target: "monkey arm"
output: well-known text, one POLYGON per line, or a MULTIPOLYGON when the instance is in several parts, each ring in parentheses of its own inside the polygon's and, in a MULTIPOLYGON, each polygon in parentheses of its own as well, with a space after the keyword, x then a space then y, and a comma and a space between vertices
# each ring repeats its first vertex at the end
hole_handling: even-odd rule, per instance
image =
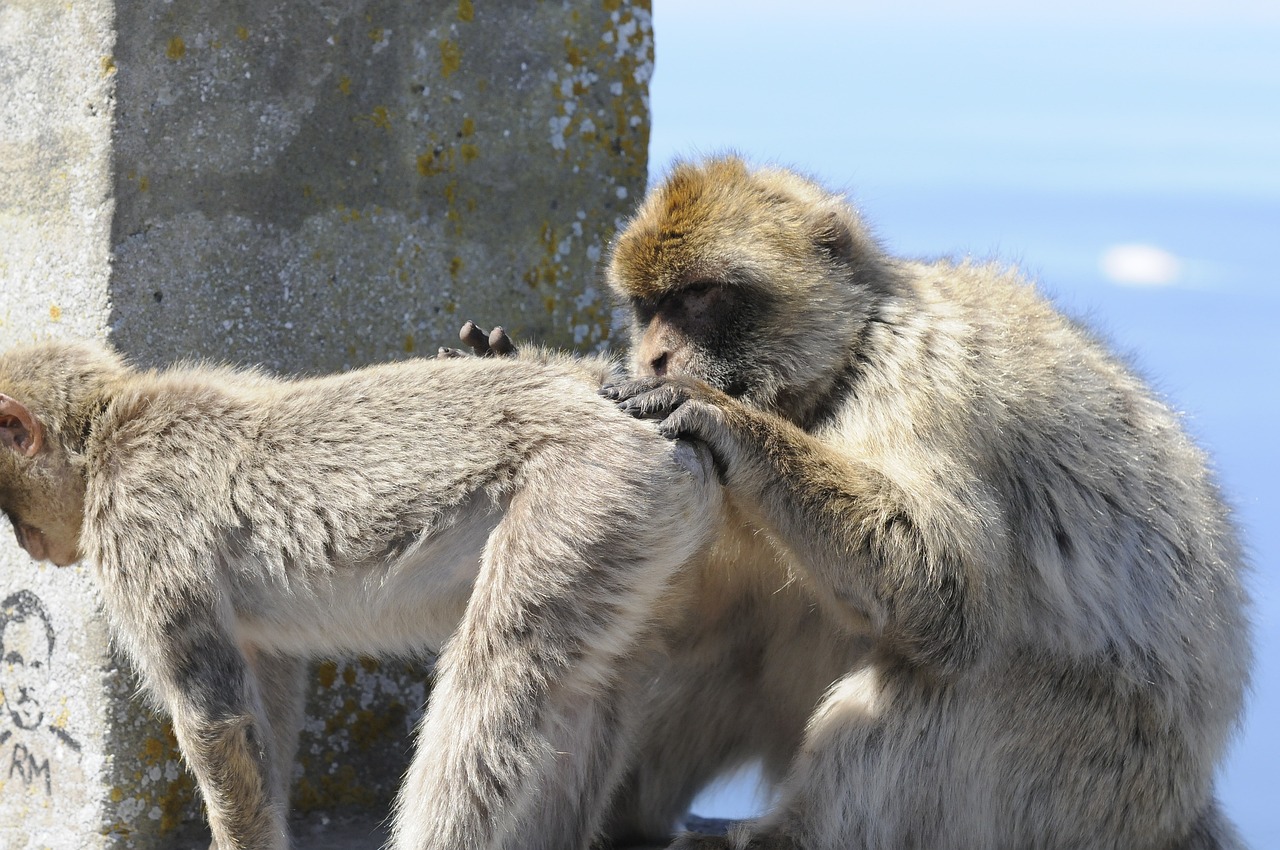
POLYGON ((671 438, 692 438, 708 444, 729 494, 796 557, 797 564, 816 591, 882 635, 903 657, 953 669, 974 661, 991 634, 982 612, 992 610, 989 595, 998 592, 997 572, 1009 561, 1003 550, 1007 539, 996 501, 945 458, 927 459, 916 446, 913 454, 865 460, 833 448, 780 417, 752 408, 717 390, 694 381, 649 378, 610 386, 601 391, 635 417, 661 419, 660 432, 671 438))

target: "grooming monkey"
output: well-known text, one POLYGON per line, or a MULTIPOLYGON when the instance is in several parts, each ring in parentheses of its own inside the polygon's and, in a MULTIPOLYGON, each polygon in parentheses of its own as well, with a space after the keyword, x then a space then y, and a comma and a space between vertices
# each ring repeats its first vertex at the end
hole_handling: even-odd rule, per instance
POLYGON ((398 850, 585 847, 596 832, 633 736, 628 688, 644 677, 649 613, 675 570, 694 556, 718 522, 718 489, 705 449, 670 442, 596 393, 614 371, 608 362, 541 355, 514 360, 469 358, 407 361, 325 377, 288 381, 252 371, 199 367, 140 372, 103 347, 50 341, 0 354, 0 504, 31 556, 64 565, 86 558, 96 577, 113 634, 135 664, 152 696, 170 713, 182 752, 198 781, 219 850, 287 848, 286 793, 301 712, 303 660, 317 655, 443 652, 414 757, 397 801, 392 842, 398 850))
POLYGON ((986 264, 908 261, 886 256, 845 201, 798 175, 725 158, 680 165, 646 199, 614 244, 606 275, 631 312, 634 380, 604 390, 632 415, 660 420, 663 433, 709 446, 725 487, 730 520, 705 560, 682 572, 664 604, 666 634, 670 655, 651 687, 637 755, 610 821, 614 836, 661 839, 703 784, 733 766, 760 759, 777 795, 768 814, 725 838, 686 834, 673 847, 826 850, 1029 850, 1207 850, 1240 846, 1213 795, 1213 775, 1239 716, 1250 658, 1240 544, 1205 461, 1169 409, 1089 333, 1061 316, 1015 272, 986 264))

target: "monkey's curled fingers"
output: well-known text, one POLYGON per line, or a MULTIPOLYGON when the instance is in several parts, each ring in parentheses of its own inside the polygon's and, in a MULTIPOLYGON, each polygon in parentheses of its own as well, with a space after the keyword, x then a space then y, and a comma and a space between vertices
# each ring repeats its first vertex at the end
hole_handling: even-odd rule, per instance
POLYGON ((437 359, 448 359, 472 356, 489 357, 507 357, 516 355, 518 351, 503 327, 497 326, 490 332, 486 332, 471 321, 466 321, 459 331, 459 339, 472 349, 470 353, 463 350, 440 346, 437 353, 437 359))
POLYGON ((661 420, 658 432, 668 439, 686 438, 700 440, 709 446, 721 472, 732 441, 725 414, 734 403, 730 397, 700 381, 678 378, 644 377, 601 387, 599 394, 616 402, 621 410, 637 418, 661 420))
POLYGON ((691 397, 685 384, 658 377, 645 377, 602 386, 599 391, 600 395, 616 402, 621 410, 637 418, 665 420, 691 397))

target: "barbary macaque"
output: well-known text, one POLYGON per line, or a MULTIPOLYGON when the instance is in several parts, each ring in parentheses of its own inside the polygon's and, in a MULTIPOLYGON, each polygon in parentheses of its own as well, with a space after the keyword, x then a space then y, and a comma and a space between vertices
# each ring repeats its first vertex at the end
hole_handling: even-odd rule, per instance
POLYGON ((1214 795, 1213 778, 1241 712, 1251 655, 1240 542, 1205 458, 1170 409, 1090 332, 1059 314, 1018 272, 990 263, 906 260, 887 255, 844 199, 792 172, 726 157, 679 165, 645 199, 612 248, 606 277, 630 313, 633 379, 604 390, 632 415, 659 420, 664 434, 709 446, 725 487, 727 520, 709 556, 686 568, 660 606, 669 656, 649 687, 637 753, 610 820, 613 836, 662 841, 702 785, 729 769, 759 760, 776 796, 767 814, 724 837, 685 834, 672 847, 798 850, 1207 850, 1240 846, 1214 795))
POLYGON ((434 685, 394 815, 393 846, 399 850, 478 848, 585 848, 597 832, 633 741, 631 692, 652 664, 649 641, 656 601, 718 526, 719 492, 705 449, 668 441, 596 393, 616 372, 608 361, 538 355, 517 360, 473 357, 397 362, 325 377, 285 380, 258 371, 192 366, 145 372, 95 344, 49 341, 0 354, 0 505, 30 555, 64 565, 86 559, 100 587, 109 626, 155 700, 170 714, 183 755, 198 781, 217 849, 281 850, 287 847, 287 790, 300 719, 305 659, 346 653, 382 656, 440 652, 434 685))

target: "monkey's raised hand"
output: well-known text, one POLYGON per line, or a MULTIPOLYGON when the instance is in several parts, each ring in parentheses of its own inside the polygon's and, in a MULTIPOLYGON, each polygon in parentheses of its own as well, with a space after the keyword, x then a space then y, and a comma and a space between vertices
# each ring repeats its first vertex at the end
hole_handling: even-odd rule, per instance
POLYGON ((446 359, 470 356, 488 357, 493 356, 504 357, 517 355, 517 350, 503 327, 497 325, 491 332, 486 332, 471 321, 466 321, 459 331, 459 339, 472 349, 472 353, 441 346, 437 354, 437 359, 446 359))

